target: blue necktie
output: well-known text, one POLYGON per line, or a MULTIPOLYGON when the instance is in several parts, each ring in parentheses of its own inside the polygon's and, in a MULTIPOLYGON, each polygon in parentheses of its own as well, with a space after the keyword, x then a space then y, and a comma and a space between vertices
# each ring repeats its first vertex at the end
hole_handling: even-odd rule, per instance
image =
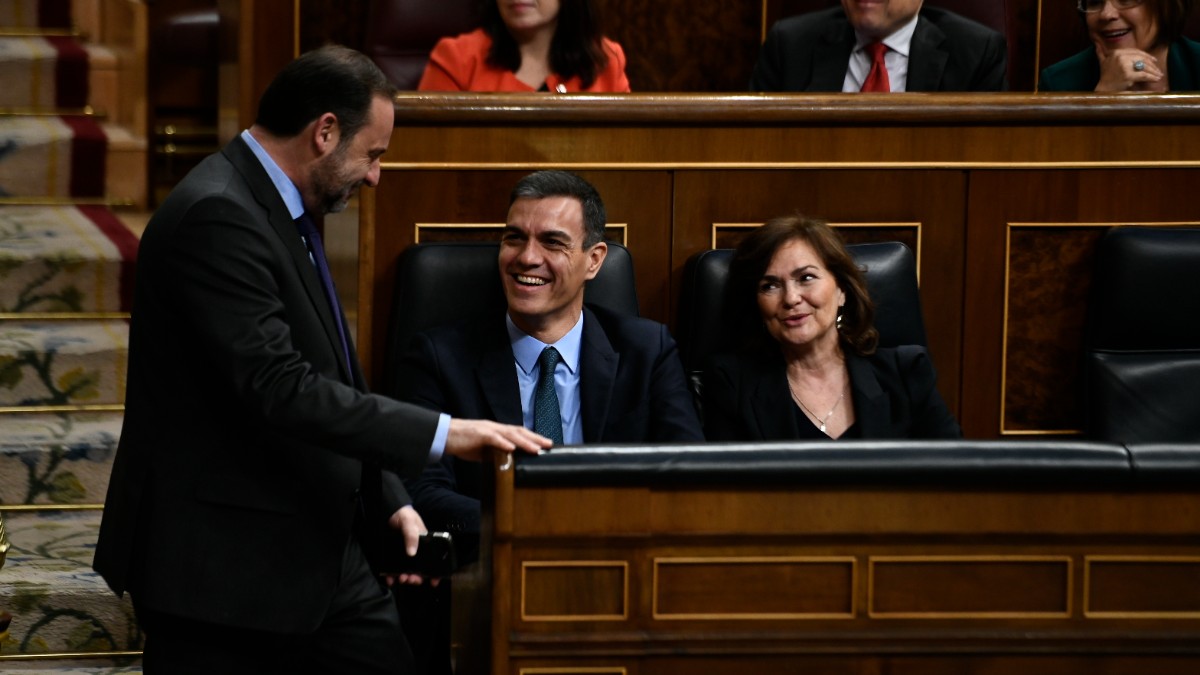
POLYGON ((341 342, 341 347, 348 371, 353 377, 353 372, 342 314, 336 291, 333 284, 320 236, 314 221, 306 211, 304 214, 295 220, 296 226, 306 244, 319 277, 336 324, 341 342))
POLYGON ((554 371, 561 357, 554 347, 546 347, 539 357, 540 372, 535 392, 533 430, 550 439, 557 445, 564 443, 560 407, 554 384, 554 371))

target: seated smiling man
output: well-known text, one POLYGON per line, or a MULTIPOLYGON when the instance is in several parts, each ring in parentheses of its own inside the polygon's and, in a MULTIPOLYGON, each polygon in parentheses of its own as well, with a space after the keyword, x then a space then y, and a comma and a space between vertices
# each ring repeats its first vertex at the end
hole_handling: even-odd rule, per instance
MULTIPOLYGON (((605 207, 596 189, 581 177, 564 171, 542 171, 526 176, 514 187, 497 260, 508 311, 418 333, 403 359, 396 378, 399 398, 454 416, 475 416, 539 429, 556 444, 703 441, 701 427, 674 340, 663 324, 584 304, 584 284, 597 275, 607 256, 605 207)), ((449 530, 456 539, 460 562, 470 562, 478 554, 480 468, 448 459, 428 467, 418 480, 408 483, 415 507, 431 530, 449 530)), ((448 614, 445 585, 436 591, 443 610, 420 611, 409 598, 401 606, 412 620, 404 623, 415 650, 434 643, 439 654, 416 654, 428 673, 448 672, 448 614), (416 638, 415 632, 435 634, 416 638)))

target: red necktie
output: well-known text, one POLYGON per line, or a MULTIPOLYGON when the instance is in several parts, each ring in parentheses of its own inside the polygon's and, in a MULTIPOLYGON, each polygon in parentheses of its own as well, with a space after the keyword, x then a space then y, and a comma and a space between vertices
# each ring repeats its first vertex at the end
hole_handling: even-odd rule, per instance
POLYGON ((861 92, 891 92, 890 85, 884 57, 888 47, 879 41, 866 45, 865 50, 871 55, 871 68, 864 81, 861 92))

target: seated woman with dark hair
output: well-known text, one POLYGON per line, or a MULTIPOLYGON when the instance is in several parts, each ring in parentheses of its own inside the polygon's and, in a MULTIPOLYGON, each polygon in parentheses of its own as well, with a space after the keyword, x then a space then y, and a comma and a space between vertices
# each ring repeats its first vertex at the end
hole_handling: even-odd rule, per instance
POLYGON ((1194 0, 1075 0, 1094 46, 1043 70, 1039 82, 1040 91, 1155 92, 1200 90, 1200 44, 1182 36, 1185 23, 1194 6, 1194 0))
POLYGON ((775 219, 754 230, 738 247, 731 262, 727 292, 727 319, 745 327, 747 335, 739 350, 716 356, 705 372, 702 390, 706 437, 712 441, 813 440, 834 438, 925 439, 961 437, 961 429, 937 391, 934 368, 924 347, 876 348, 879 336, 873 325, 874 310, 863 276, 838 235, 827 223, 796 216, 775 219))
POLYGON ((438 41, 417 89, 431 91, 478 91, 629 92, 630 88, 625 73, 625 56, 620 45, 602 36, 597 9, 592 0, 484 0, 484 26, 469 33, 438 41))

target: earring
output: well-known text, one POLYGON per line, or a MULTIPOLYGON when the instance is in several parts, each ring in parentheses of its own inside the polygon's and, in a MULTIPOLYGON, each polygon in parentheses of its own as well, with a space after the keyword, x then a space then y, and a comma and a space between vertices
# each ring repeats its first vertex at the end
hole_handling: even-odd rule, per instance
POLYGON ((843 328, 843 319, 844 315, 843 312, 844 306, 839 307, 838 313, 836 317, 836 329, 840 332, 843 328))

